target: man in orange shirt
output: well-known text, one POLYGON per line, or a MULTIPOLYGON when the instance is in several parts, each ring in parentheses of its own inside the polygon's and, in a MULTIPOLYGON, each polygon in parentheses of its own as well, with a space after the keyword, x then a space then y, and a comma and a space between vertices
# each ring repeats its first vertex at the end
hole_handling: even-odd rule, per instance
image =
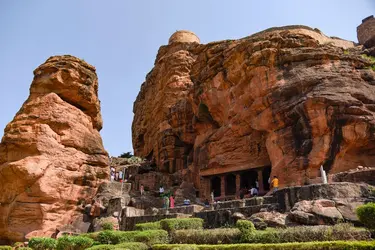
POLYGON ((277 176, 274 176, 272 180, 271 184, 273 188, 273 192, 276 192, 278 189, 279 184, 279 180, 278 180, 277 176))

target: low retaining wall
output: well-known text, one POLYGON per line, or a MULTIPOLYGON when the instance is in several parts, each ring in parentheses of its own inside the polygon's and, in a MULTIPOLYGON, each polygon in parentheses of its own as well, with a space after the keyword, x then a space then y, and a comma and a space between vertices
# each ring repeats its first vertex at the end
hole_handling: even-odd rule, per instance
POLYGON ((294 204, 300 201, 305 200, 327 199, 344 198, 346 199, 351 198, 357 198, 361 197, 366 198, 370 196, 370 192, 368 184, 363 184, 344 182, 337 182, 339 183, 321 184, 317 184, 302 186, 290 187, 281 189, 275 192, 274 196, 276 200, 279 205, 279 209, 283 212, 288 212, 293 208, 294 204))

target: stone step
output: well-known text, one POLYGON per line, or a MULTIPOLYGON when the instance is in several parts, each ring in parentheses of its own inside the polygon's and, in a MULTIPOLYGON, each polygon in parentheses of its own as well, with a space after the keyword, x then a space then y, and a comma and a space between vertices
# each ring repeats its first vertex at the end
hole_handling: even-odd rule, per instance
POLYGON ((207 210, 199 212, 193 214, 193 217, 203 218, 205 228, 216 228, 229 225, 233 225, 235 223, 235 219, 231 216, 237 212, 242 214, 246 217, 250 217, 252 215, 261 211, 261 209, 270 209, 274 210, 278 208, 278 203, 273 203, 269 204, 256 205, 241 207, 227 208, 223 208, 216 210, 207 210))
POLYGON ((165 209, 167 208, 162 208, 158 209, 158 214, 173 214, 177 213, 182 214, 192 214, 204 210, 204 208, 203 206, 192 204, 194 205, 178 206, 173 208, 165 209))
POLYGON ((275 197, 271 196, 265 196, 261 197, 255 197, 244 199, 239 200, 235 200, 219 202, 215 203, 213 206, 215 210, 225 208, 235 208, 252 206, 257 205, 269 204, 276 203, 276 201, 275 197))

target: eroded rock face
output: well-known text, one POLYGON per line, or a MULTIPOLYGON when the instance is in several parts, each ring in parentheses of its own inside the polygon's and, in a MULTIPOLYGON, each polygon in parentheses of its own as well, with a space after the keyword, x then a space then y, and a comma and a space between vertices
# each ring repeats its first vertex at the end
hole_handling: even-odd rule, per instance
POLYGON ((98 185, 104 180, 108 178, 108 155, 104 149, 99 131, 102 126, 102 122, 98 97, 98 82, 94 67, 77 58, 70 56, 56 56, 51 57, 34 71, 34 79, 30 88, 30 95, 12 121, 7 125, 0 146, 0 238, 21 241, 32 236, 41 235, 50 236, 60 226, 72 223, 78 215, 78 202, 85 200, 89 203, 96 193, 98 185))
POLYGON ((201 195, 209 197, 209 184, 198 177, 264 166, 272 165, 272 175, 278 175, 281 186, 304 184, 319 176, 319 168, 322 164, 329 175, 360 166, 366 166, 374 163, 375 99, 375 72, 368 68, 371 63, 359 55, 363 52, 351 42, 327 37, 319 31, 300 26, 271 29, 242 39, 216 42, 203 45, 196 42, 175 42, 160 48, 153 69, 148 75, 134 104, 133 143, 135 154, 153 160, 161 171, 172 173, 179 171, 197 187, 201 187, 201 195))

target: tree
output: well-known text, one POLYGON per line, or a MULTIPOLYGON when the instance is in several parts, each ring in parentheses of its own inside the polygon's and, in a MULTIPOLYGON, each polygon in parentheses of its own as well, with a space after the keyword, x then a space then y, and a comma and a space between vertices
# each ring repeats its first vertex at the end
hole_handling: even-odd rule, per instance
POLYGON ((118 157, 123 158, 129 158, 133 157, 132 153, 130 152, 125 152, 127 153, 123 153, 118 157))

